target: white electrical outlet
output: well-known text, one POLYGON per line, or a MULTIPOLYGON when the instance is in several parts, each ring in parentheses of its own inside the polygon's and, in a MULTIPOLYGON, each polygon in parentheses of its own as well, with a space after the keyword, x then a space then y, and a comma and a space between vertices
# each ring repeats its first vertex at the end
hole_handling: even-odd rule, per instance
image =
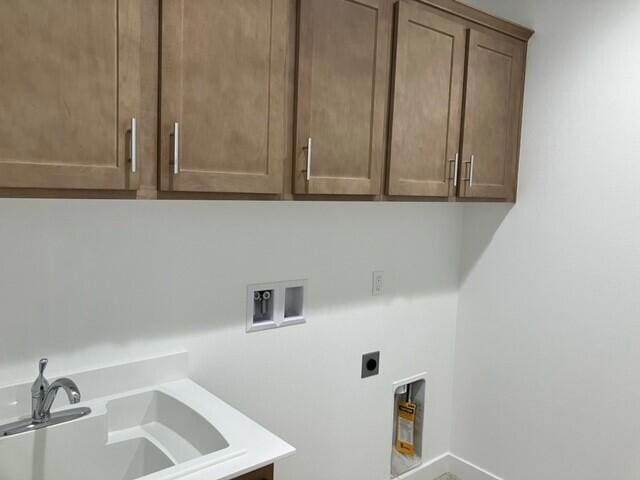
POLYGON ((384 271, 377 271, 373 273, 372 288, 372 296, 379 296, 383 294, 384 280, 384 271))

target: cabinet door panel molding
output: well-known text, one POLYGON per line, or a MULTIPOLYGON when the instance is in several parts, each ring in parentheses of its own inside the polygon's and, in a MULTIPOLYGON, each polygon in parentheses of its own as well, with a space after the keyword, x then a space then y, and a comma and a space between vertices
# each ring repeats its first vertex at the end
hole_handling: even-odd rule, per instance
MULTIPOLYGON (((3 86, 0 96, 0 187, 17 188, 119 190, 135 190, 139 182, 138 169, 132 172, 131 154, 141 160, 146 154, 138 143, 133 149, 131 127, 133 117, 139 119, 144 108, 142 90, 141 73, 147 61, 142 54, 142 7, 136 0, 104 0, 99 2, 40 0, 32 1, 8 0, 0 3, 0 16, 2 23, 0 30, 0 82, 3 86)), ((155 129, 155 125, 143 125, 138 122, 138 128, 155 129)))
POLYGON ((204 0, 165 0, 163 4, 162 20, 161 169, 161 188, 168 191, 277 194, 282 192, 283 170, 285 159, 285 132, 286 86, 285 57, 287 46, 287 0, 226 0, 215 2, 204 0), (179 136, 175 133, 177 123, 179 136))
POLYGON ((295 194, 375 195, 380 191, 384 156, 384 136, 389 65, 388 60, 390 33, 390 3, 384 0, 299 0, 299 29, 296 132, 297 136, 293 185, 295 194))
POLYGON ((464 138, 462 151, 464 176, 461 187, 461 195, 465 197, 495 199, 514 200, 516 191, 520 123, 524 68, 524 46, 509 39, 470 30, 469 37, 465 115, 464 138))
POLYGON ((395 68, 393 96, 393 110, 390 131, 390 157, 388 177, 388 195, 446 197, 453 194, 458 183, 457 168, 459 164, 459 149, 465 61, 466 32, 463 25, 433 14, 416 4, 403 0, 397 4, 395 68))
POLYGON ((534 31, 452 0, 153 0, 7 0, 0 3, 0 159, 0 196, 92 198, 161 198, 395 200, 515 201, 516 196, 527 43, 534 31))

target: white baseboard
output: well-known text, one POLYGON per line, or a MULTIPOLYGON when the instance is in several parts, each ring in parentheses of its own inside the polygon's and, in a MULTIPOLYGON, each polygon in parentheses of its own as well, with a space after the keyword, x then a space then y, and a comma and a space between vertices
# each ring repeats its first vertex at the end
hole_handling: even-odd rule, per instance
POLYGON ((504 480, 499 477, 457 456, 453 454, 449 453, 449 472, 457 477, 461 480, 504 480))
POLYGON ((446 453, 397 478, 397 480, 435 480, 447 473, 453 474, 460 480, 504 480, 499 477, 451 453, 446 453))
POLYGON ((395 480, 433 480, 449 472, 449 460, 450 454, 446 453, 396 478, 395 480))

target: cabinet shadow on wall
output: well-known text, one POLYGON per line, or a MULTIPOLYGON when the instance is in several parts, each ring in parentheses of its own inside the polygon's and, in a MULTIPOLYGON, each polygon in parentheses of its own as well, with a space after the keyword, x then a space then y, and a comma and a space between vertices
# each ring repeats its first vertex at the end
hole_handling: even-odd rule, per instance
POLYGON ((480 260, 486 250, 493 240, 500 227, 515 205, 511 204, 507 204, 498 203, 494 204, 469 204, 465 205, 463 215, 463 237, 461 249, 460 268, 460 285, 464 284, 468 277, 480 260))
POLYGON ((292 333, 297 335, 326 322, 353 321, 365 311, 385 329, 393 329, 400 316, 420 303, 435 320, 440 321, 439 305, 458 290, 463 204, 371 203, 163 202, 35 201, 3 200, 0 214, 0 243, 4 252, 12 252, 4 257, 0 296, 3 312, 0 352, 6 360, 13 362, 98 346, 104 348, 150 342, 181 347, 186 337, 215 333, 225 340, 228 334, 244 336, 247 284, 303 279, 309 279, 308 311, 311 315, 309 324, 292 333), (383 297, 372 297, 372 272, 385 271, 383 297))

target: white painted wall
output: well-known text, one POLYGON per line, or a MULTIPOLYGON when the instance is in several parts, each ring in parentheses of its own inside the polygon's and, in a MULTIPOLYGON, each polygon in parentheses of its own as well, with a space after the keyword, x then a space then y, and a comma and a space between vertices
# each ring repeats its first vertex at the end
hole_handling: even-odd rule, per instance
POLYGON ((462 207, 444 204, 191 202, 0 200, 0 385, 34 377, 39 356, 50 356, 50 376, 83 367, 123 361, 182 348, 190 350, 192 378, 296 446, 299 453, 279 466, 278 480, 380 480, 388 478, 392 406, 392 381, 426 370, 430 373, 426 458, 433 458, 449 450, 453 365, 462 207), (248 283, 302 278, 309 278, 309 324, 280 330, 245 334, 245 290, 248 283), (360 354, 378 349, 382 351, 381 376, 360 381, 360 354), (371 272, 385 270, 385 296, 371 298, 371 272))
POLYGON ((519 203, 512 209, 474 205, 466 208, 463 277, 459 308, 452 451, 508 480, 538 480, 548 478, 573 480, 640 479, 640 309, 640 186, 640 35, 640 2, 634 0, 599 1, 595 0, 475 0, 471 3, 537 29, 529 55, 521 165, 519 203))
POLYGON ((450 451, 508 480, 635 478, 640 476, 640 382, 636 366, 640 364, 640 279, 638 179, 640 175, 640 96, 636 94, 640 80, 640 4, 635 0, 600 2, 596 0, 469 0, 474 4, 537 29, 529 54, 519 200, 517 206, 483 205, 203 202, 0 200, 0 384, 32 377, 39 355, 51 357, 51 374, 185 348, 191 352, 191 372, 195 379, 299 448, 298 454, 280 465, 279 480, 377 480, 386 479, 391 425, 391 382, 423 370, 431 372, 426 459, 450 451), (309 324, 250 336, 244 333, 244 291, 247 283, 309 277, 309 324), (382 375, 366 382, 359 379, 360 353, 382 349, 382 375), (371 271, 386 270, 386 295, 376 300, 370 296, 371 271), (456 343, 452 441, 450 445, 454 336, 456 343), (459 273, 463 282, 458 300, 459 273))

